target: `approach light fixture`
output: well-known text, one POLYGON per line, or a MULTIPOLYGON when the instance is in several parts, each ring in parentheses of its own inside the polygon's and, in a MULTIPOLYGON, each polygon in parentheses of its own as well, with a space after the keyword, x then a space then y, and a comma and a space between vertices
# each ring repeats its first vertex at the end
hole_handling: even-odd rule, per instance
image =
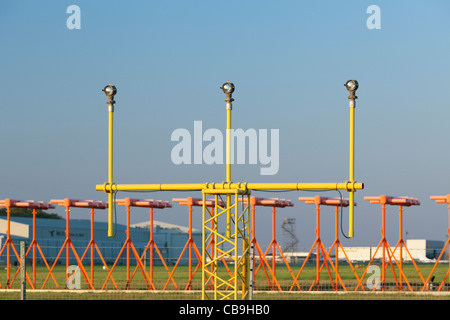
POLYGON ((110 84, 109 84, 105 86, 103 90, 102 90, 109 99, 108 100, 106 103, 107 103, 109 107, 109 111, 114 111, 114 103, 115 105, 114 96, 116 95, 117 91, 116 87, 114 85, 110 84))
POLYGON ((359 86, 358 82, 356 80, 352 79, 349 79, 345 84, 346 89, 350 92, 350 96, 347 98, 352 99, 356 99, 355 93, 359 86))
POLYGON ((226 95, 227 96, 225 100, 227 103, 227 108, 231 109, 231 102, 235 100, 231 97, 233 92, 235 91, 235 87, 233 83, 229 82, 225 82, 220 88, 226 95))
POLYGON ((110 84, 106 86, 105 86, 103 90, 102 90, 105 94, 107 96, 111 98, 112 97, 117 93, 117 90, 115 86, 111 84, 110 84))
POLYGON ((234 92, 235 88, 234 84, 230 82, 227 82, 223 84, 221 88, 225 94, 230 95, 234 92))

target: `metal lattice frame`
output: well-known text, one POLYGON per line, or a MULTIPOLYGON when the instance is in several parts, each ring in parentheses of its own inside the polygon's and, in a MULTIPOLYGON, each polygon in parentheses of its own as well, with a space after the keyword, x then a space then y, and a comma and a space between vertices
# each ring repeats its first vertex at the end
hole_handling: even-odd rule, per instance
POLYGON ((115 85, 107 85, 103 90, 108 97, 109 126, 108 131, 108 181, 101 185, 96 185, 96 190, 108 193, 108 236, 113 236, 112 228, 113 214, 112 206, 114 193, 118 191, 202 191, 204 203, 206 194, 215 196, 216 200, 215 211, 213 212, 203 205, 202 288, 202 299, 210 299, 211 295, 209 291, 213 291, 215 299, 237 298, 239 285, 242 285, 241 291, 242 299, 251 299, 252 295, 250 289, 249 264, 251 247, 250 242, 250 209, 249 205, 240 213, 238 209, 238 196, 247 196, 248 203, 251 190, 325 190, 344 190, 349 192, 350 201, 349 212, 349 237, 353 237, 353 217, 354 191, 365 188, 363 183, 357 183, 354 179, 354 133, 355 111, 355 93, 358 88, 358 82, 352 78, 345 85, 350 94, 350 153, 349 180, 341 183, 237 183, 231 182, 231 116, 234 87, 233 83, 229 82, 224 83, 221 88, 226 95, 227 126, 226 145, 226 181, 221 183, 191 184, 115 184, 113 177, 113 129, 114 97, 117 92, 115 85), (230 276, 228 280, 221 279, 218 272, 219 260, 225 261, 226 257, 234 263, 234 273, 225 265, 230 276), (224 213, 226 218, 226 235, 219 234, 218 223, 219 219, 224 213), (226 195, 226 204, 222 208, 217 202, 219 195, 226 195), (232 249, 228 251, 221 250, 219 246, 226 243, 230 244, 232 249), (207 253, 207 247, 212 243, 213 248, 212 253, 207 253), (238 257, 239 245, 242 250, 242 257, 238 257), (212 227, 207 226, 214 222, 212 227), (234 234, 231 230, 234 225, 234 234), (234 201, 231 200, 234 194, 234 201))
POLYGON ((204 189, 203 194, 203 198, 202 253, 203 260, 202 265, 202 300, 213 300, 238 299, 239 292, 241 294, 240 299, 244 300, 248 300, 250 296, 250 270, 249 266, 250 260, 250 205, 243 206, 242 210, 239 209, 239 196, 245 196, 249 201, 249 192, 243 194, 238 190, 222 190, 225 192, 215 193, 211 193, 204 189), (223 217, 229 215, 231 219, 231 235, 220 233, 219 228, 220 224, 219 220, 223 217), (210 210, 205 204, 207 194, 214 195, 215 199, 215 206, 214 211, 210 210), (223 272, 220 267, 220 261, 228 261, 233 267, 232 272, 223 272), (223 203, 220 198, 221 194, 225 194, 230 195, 231 203, 223 203), (207 247, 209 243, 213 243, 213 250, 208 252, 207 247))

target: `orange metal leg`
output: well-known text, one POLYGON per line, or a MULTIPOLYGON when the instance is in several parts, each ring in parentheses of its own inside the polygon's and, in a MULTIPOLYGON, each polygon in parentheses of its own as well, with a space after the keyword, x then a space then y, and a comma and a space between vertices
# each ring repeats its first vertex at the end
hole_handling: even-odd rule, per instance
POLYGON ((118 255, 111 269, 108 273, 108 275, 102 287, 104 289, 108 281, 112 276, 112 273, 124 250, 126 247, 127 255, 126 265, 127 267, 127 280, 125 289, 129 290, 132 278, 130 274, 130 255, 132 251, 137 263, 137 268, 139 268, 146 284, 147 288, 155 290, 155 288, 152 283, 149 284, 148 280, 150 278, 145 269, 142 263, 141 258, 137 252, 131 239, 130 232, 130 206, 127 206, 126 213, 127 211, 127 227, 126 234, 127 238, 118 255))
MULTIPOLYGON (((450 204, 447 200, 448 208, 448 219, 449 227, 447 230, 448 234, 448 238, 442 250, 433 267, 425 282, 424 281, 424 285, 420 291, 424 291, 426 288, 429 292, 428 284, 435 270, 444 254, 448 247, 449 249, 449 257, 450 255, 450 204)), ((450 258, 449 260, 449 265, 448 270, 438 289, 439 292, 442 289, 443 285, 448 277, 450 273, 450 258)))
POLYGON ((302 272, 303 269, 311 254, 315 247, 318 240, 317 237, 311 247, 310 251, 309 251, 307 256, 300 269, 296 276, 295 275, 294 281, 289 291, 293 291, 291 290, 293 289, 295 284, 296 284, 298 289, 302 292, 301 287, 297 281, 299 277, 302 272))
POLYGON ((320 238, 320 205, 316 203, 316 235, 317 239, 316 244, 316 277, 311 286, 309 291, 311 291, 315 283, 317 290, 320 290, 320 274, 321 272, 320 259, 321 255, 323 259, 323 264, 325 265, 331 282, 333 287, 336 288, 329 268, 328 263, 330 263, 331 267, 335 270, 334 264, 332 262, 320 238))
MULTIPOLYGON (((104 290, 109 279, 110 278, 112 278, 112 273, 117 263, 118 262, 121 255, 128 243, 128 238, 124 243, 114 263, 109 271, 104 283, 101 289, 102 290, 104 290)), ((118 289, 117 286, 116 289, 118 289)))
POLYGON ((353 266, 353 265, 347 255, 344 248, 339 239, 339 212, 340 206, 336 206, 335 209, 335 240, 330 249, 330 253, 334 247, 335 251, 335 276, 336 290, 338 290, 338 278, 345 292, 347 290, 340 277, 339 272, 339 249, 341 249, 346 259, 346 260, 350 267, 358 282, 359 282, 359 278, 353 266))
POLYGON ((44 288, 47 281, 50 275, 53 277, 53 273, 52 272, 63 250, 66 249, 66 287, 67 285, 68 275, 67 271, 69 267, 69 261, 70 249, 71 249, 76 259, 77 263, 86 282, 89 289, 93 289, 93 285, 87 274, 81 261, 74 247, 70 237, 70 223, 69 225, 70 218, 69 214, 70 212, 70 208, 66 206, 66 238, 61 249, 56 258, 43 284, 42 288, 44 288))
MULTIPOLYGON (((256 289, 255 282, 256 276, 260 268, 261 267, 262 267, 268 283, 270 288, 274 287, 273 286, 268 273, 267 272, 268 269, 271 274, 272 272, 270 266, 265 257, 256 239, 255 232, 255 215, 256 207, 253 203, 251 206, 252 215, 251 224, 252 222, 251 235, 252 239, 251 239, 250 243, 253 244, 258 254, 260 260, 259 264, 255 269, 254 267, 253 278, 253 284, 254 282, 253 288, 256 289)), ((278 286, 279 288, 279 283, 278 286)))
MULTIPOLYGON (((450 245, 450 237, 449 235, 449 239, 446 242, 443 249, 440 254, 433 267, 429 275, 426 280, 424 285, 421 291, 425 291, 423 290, 426 289, 429 291, 427 284, 430 280, 430 279, 439 263, 445 252, 448 246, 450 248, 449 243, 450 245)), ((450 266, 449 269, 446 274, 439 288, 440 289, 445 281, 445 279, 448 275, 450 271, 450 266)), ((448 230, 449 234, 450 235, 450 227, 448 230)))
POLYGON ((173 276, 183 256, 186 249, 188 249, 189 258, 188 261, 188 282, 185 290, 192 290, 192 281, 198 268, 201 264, 202 260, 201 255, 196 245, 192 236, 192 205, 189 205, 189 220, 188 239, 177 261, 172 270, 169 274, 169 278, 166 283, 165 288, 169 282, 170 278, 174 282, 173 276), (197 261, 196 267, 193 273, 192 269, 192 250, 194 250, 196 255, 197 261))
MULTIPOLYGON (((149 280, 153 289, 156 290, 156 289, 153 282, 153 251, 154 249, 157 253, 165 269, 169 276, 169 278, 163 291, 171 279, 176 289, 178 289, 178 288, 175 281, 171 275, 168 267, 165 261, 154 240, 153 233, 153 216, 154 212, 152 206, 150 209, 150 239, 144 250, 142 255, 140 259, 142 261, 146 251, 149 250, 150 254, 150 265, 149 280)), ((136 272, 139 267, 139 263, 135 268, 135 269, 130 279, 131 280, 134 276, 136 272)))
MULTIPOLYGON (((19 267, 14 275, 11 279, 11 259, 10 261, 11 249, 12 249, 15 256, 19 264, 21 263, 21 260, 10 235, 10 206, 7 206, 7 230, 6 232, 7 238, 1 250, 0 251, 0 257, 6 247, 6 253, 7 259, 6 263, 7 267, 6 288, 6 289, 10 289, 20 269, 19 267)), ((29 278, 28 274, 26 274, 26 277, 29 284, 33 287, 32 282, 29 278)))
MULTIPOLYGON (((272 207, 272 239, 265 253, 262 257, 261 261, 255 273, 256 274, 260 266, 264 267, 264 263, 266 263, 269 271, 271 275, 271 282, 266 272, 267 279, 270 285, 271 290, 275 290, 275 283, 279 291, 283 291, 276 277, 276 255, 277 249, 280 254, 283 260, 283 261, 291 275, 293 279, 295 279, 295 275, 292 270, 279 245, 276 239, 276 207, 272 207), (272 251, 272 266, 270 269, 266 256, 271 249, 272 251)), ((257 245, 257 250, 259 247, 257 245)))
MULTIPOLYGON (((393 252, 386 238, 385 230, 385 219, 386 207, 384 203, 382 205, 382 227, 381 232, 382 238, 374 254, 361 277, 357 287, 356 286, 355 292, 360 285, 363 290, 362 282, 367 271, 378 251, 381 247, 382 253, 381 281, 381 290, 385 292, 386 276, 386 269, 388 265, 391 267, 392 272, 397 288, 401 291, 401 286, 398 280, 394 267, 392 260, 393 259, 399 270, 399 274, 404 278, 409 288, 411 289, 409 284, 403 271, 401 266, 395 257, 393 252), (387 253, 387 259, 385 258, 387 253)), ((374 291, 377 287, 375 285, 372 291, 374 291)))
MULTIPOLYGON (((108 266, 107 265, 94 239, 94 208, 91 208, 90 215, 91 213, 91 237, 90 241, 85 250, 81 258, 80 257, 80 261, 83 261, 85 256, 86 255, 88 251, 90 251, 91 273, 91 278, 92 286, 94 283, 94 253, 96 249, 98 255, 102 262, 107 272, 109 272, 108 266)), ((111 279, 113 283, 117 290, 117 286, 113 277, 111 275, 111 279)))
POLYGON ((412 262, 424 285, 426 283, 421 273, 419 268, 415 262, 405 243, 403 239, 403 208, 401 205, 399 208, 399 239, 393 251, 392 255, 393 257, 398 247, 400 251, 399 253, 400 255, 399 268, 400 272, 399 277, 399 291, 403 291, 403 277, 411 291, 413 290, 410 285, 403 271, 403 249, 405 249, 407 254, 412 262))
MULTIPOLYGON (((7 239, 3 247, 0 251, 0 256, 5 248, 6 248, 7 260, 7 274, 6 289, 10 289, 14 281, 16 276, 13 276, 11 279, 11 273, 10 250, 12 249, 14 254, 15 254, 17 260, 20 264, 20 258, 11 238, 7 238, 7 239)), ((17 276, 17 274, 19 270, 18 268, 16 274, 17 276)))
POLYGON ((365 291, 364 286, 363 288, 362 282, 367 272, 369 267, 373 261, 378 251, 383 244, 383 238, 379 243, 367 266, 359 280, 358 284, 355 289, 356 292, 360 286, 363 291, 365 291))

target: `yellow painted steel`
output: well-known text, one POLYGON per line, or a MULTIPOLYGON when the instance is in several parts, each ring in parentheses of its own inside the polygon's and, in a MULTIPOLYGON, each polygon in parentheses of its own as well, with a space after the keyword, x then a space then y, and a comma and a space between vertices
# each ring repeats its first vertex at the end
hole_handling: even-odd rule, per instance
POLYGON ((203 199, 202 254, 202 299, 237 299, 240 291, 242 300, 251 298, 249 269, 250 257, 250 201, 249 197, 252 190, 272 190, 276 191, 285 190, 344 190, 349 192, 349 236, 353 238, 354 200, 354 191, 364 188, 364 184, 355 182, 354 177, 355 103, 354 99, 350 99, 350 148, 349 181, 330 183, 304 183, 300 182, 288 183, 236 183, 231 181, 231 95, 227 101, 226 168, 226 181, 217 183, 159 184, 115 184, 113 177, 113 118, 114 106, 112 102, 109 106, 108 182, 95 187, 97 191, 103 191, 108 194, 108 236, 113 236, 113 197, 115 192, 120 191, 202 191, 203 199), (214 211, 207 208, 205 199, 207 195, 214 196, 216 201, 214 211), (247 206, 240 212, 238 196, 247 196, 247 206), (233 264, 233 269, 219 270, 219 263, 225 263, 233 264), (219 231, 219 220, 226 220, 226 233, 219 231), (226 195, 226 203, 221 206, 221 195, 226 195))
MULTIPOLYGON (((355 145, 355 101, 353 98, 350 102, 350 133, 349 156, 349 178, 350 182, 354 182, 354 161, 355 151, 354 153, 355 145)), ((349 228, 348 237, 354 237, 354 192, 352 189, 349 193, 349 228)))
MULTIPOLYGON (((249 258, 250 236, 250 206, 247 204, 243 210, 239 210, 238 199, 239 195, 236 191, 230 197, 234 201, 228 202, 221 206, 220 198, 220 194, 215 194, 215 205, 214 210, 210 210, 206 205, 206 196, 212 194, 203 192, 203 198, 202 257, 202 300, 216 300, 237 299, 248 300, 250 296, 249 258), (219 227, 221 217, 230 213, 231 219, 232 231, 229 237, 220 232, 219 227), (240 248, 243 248, 240 255, 240 248)), ((250 194, 247 192, 247 203, 250 204, 249 198, 250 194)))
POLYGON ((315 190, 344 190, 349 192, 364 189, 364 184, 350 181, 338 183, 252 183, 228 183, 224 182, 220 183, 203 183, 181 184, 124 184, 106 183, 96 186, 96 191, 103 191, 107 193, 119 191, 189 191, 216 190, 216 189, 229 190, 239 189, 244 190, 315 190))
MULTIPOLYGON (((114 112, 113 109, 113 105, 109 105, 109 119, 108 142, 108 182, 110 185, 113 184, 113 116, 114 112)), ((113 238, 113 222, 112 224, 113 218, 113 192, 109 192, 108 195, 108 236, 113 238)))
MULTIPOLYGON (((231 181, 231 127, 232 129, 231 116, 232 109, 231 106, 231 101, 230 101, 228 102, 227 103, 227 118, 226 141, 226 182, 230 183, 231 181)), ((231 236, 231 217, 229 211, 227 214, 226 229, 227 238, 231 236)), ((227 195, 226 199, 227 203, 230 203, 231 199, 231 195, 227 195)))
POLYGON ((231 112, 232 112, 231 108, 227 108, 227 118, 226 139, 226 180, 227 182, 231 182, 231 131, 232 127, 231 118, 231 112))

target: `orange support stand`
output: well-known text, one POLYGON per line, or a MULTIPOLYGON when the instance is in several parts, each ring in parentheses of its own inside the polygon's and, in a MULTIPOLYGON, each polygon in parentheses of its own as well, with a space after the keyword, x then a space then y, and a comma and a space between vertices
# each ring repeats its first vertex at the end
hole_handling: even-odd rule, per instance
MULTIPOLYGON (((109 203, 100 201, 86 200, 88 201, 81 201, 74 203, 76 207, 90 208, 91 220, 91 238, 80 260, 83 261, 86 254, 90 251, 90 271, 91 281, 94 285, 94 251, 95 249, 105 268, 105 270, 109 271, 108 267, 94 239, 94 217, 95 209, 106 209, 109 203)), ((117 290, 116 284, 113 278, 111 277, 113 283, 117 290)))
MULTIPOLYGON (((32 268, 33 276, 32 280, 29 279, 28 273, 26 274, 27 280, 31 288, 35 290, 36 278, 36 247, 37 247, 48 269, 50 268, 36 240, 36 209, 47 210, 45 209, 55 208, 51 204, 42 202, 26 201, 12 200, 10 199, 0 200, 0 206, 7 208, 7 239, 3 247, 0 251, 0 256, 6 247, 7 254, 7 279, 6 288, 9 289, 13 283, 20 269, 19 267, 11 280, 10 277, 10 249, 12 248, 14 252, 19 263, 21 263, 19 256, 15 248, 12 240, 10 234, 10 207, 25 207, 33 209, 33 238, 31 243, 26 253, 26 257, 32 248, 33 254, 32 268)), ((56 284, 56 281, 54 277, 53 278, 56 284)), ((1 283, 0 288, 2 288, 1 283)))
MULTIPOLYGON (((264 198, 250 197, 250 203, 252 211, 252 218, 251 239, 250 243, 253 244, 259 256, 260 260, 258 267, 254 269, 253 278, 254 283, 258 270, 262 267, 271 290, 275 290, 275 285, 280 292, 282 289, 276 277, 276 249, 279 252, 293 279, 295 276, 276 239, 276 208, 293 207, 293 203, 289 200, 274 198, 264 198), (255 216, 256 206, 272 207, 272 239, 264 255, 256 239, 255 232, 255 216), (270 250, 272 250, 272 267, 267 260, 267 256, 270 250), (270 275, 269 277, 268 271, 270 275)), ((245 197, 243 205, 247 205, 247 200, 245 197)))
POLYGON ((66 289, 67 287, 67 282, 69 278, 68 270, 69 268, 69 263, 70 249, 71 249, 76 259, 78 265, 89 289, 94 289, 93 284, 89 278, 79 257, 72 242, 70 235, 70 207, 78 207, 80 203, 84 203, 85 201, 71 199, 66 198, 62 200, 51 200, 50 203, 57 204, 62 207, 66 207, 66 238, 52 266, 42 286, 42 290, 44 288, 48 279, 52 272, 58 261, 60 256, 64 249, 66 249, 66 289))
MULTIPOLYGON (((443 196, 431 196, 430 199, 436 201, 436 203, 444 203, 448 205, 449 218, 449 226, 447 230, 448 234, 448 238, 443 248, 432 269, 421 290, 423 292, 426 288, 429 292, 430 289, 428 285, 429 282, 435 270, 444 254, 448 247, 449 249, 449 257, 450 255, 450 200, 450 193, 449 195, 443 196)), ((440 291, 444 285, 446 279, 448 278, 449 280, 449 286, 450 284, 450 258, 449 260, 449 264, 448 269, 446 273, 437 290, 438 291, 440 291)))
MULTIPOLYGON (((32 256, 32 275, 33 273, 31 289, 36 289, 36 248, 38 249, 41 256, 48 270, 50 271, 50 267, 47 262, 43 253, 36 239, 36 209, 42 210, 46 210, 56 208, 49 203, 28 201, 24 201, 26 202, 21 202, 17 203, 17 207, 26 207, 32 209, 33 219, 33 236, 32 241, 26 253, 26 258, 28 255, 31 249, 33 253, 32 256)), ((56 280, 53 274, 51 274, 52 278, 58 288, 56 280)), ((17 274, 19 270, 15 273, 17 274)))
MULTIPOLYGON (((170 279, 170 273, 167 265, 165 261, 154 240, 153 233, 154 211, 155 207, 157 209, 172 208, 171 204, 167 201, 155 200, 149 199, 147 200, 138 200, 134 202, 134 206, 139 207, 143 207, 150 208, 149 212, 150 214, 150 238, 148 243, 145 248, 141 257, 141 262, 144 257, 147 250, 149 250, 150 255, 150 259, 149 280, 153 289, 155 288, 153 281, 153 265, 154 259, 153 254, 153 250, 156 250, 161 261, 166 270, 169 275, 168 283, 170 279)), ((131 277, 130 281, 132 280, 139 266, 137 265, 131 277)), ((172 281, 177 289, 177 287, 174 279, 172 277, 172 281)))
MULTIPOLYGON (((311 291, 316 284, 316 290, 320 291, 320 274, 324 265, 325 265, 331 283, 334 290, 338 290, 338 283, 340 283, 345 290, 345 287, 339 275, 337 267, 333 263, 320 238, 320 206, 323 205, 331 206, 329 205, 338 206, 343 205, 347 202, 341 202, 341 198, 330 198, 317 196, 313 197, 300 197, 299 200, 303 201, 307 204, 316 204, 316 238, 303 264, 294 280, 290 290, 292 290, 295 284, 301 290, 300 286, 297 280, 302 272, 315 247, 316 249, 316 276, 308 291, 311 291), (334 271, 336 280, 334 282, 328 263, 334 271), (320 262, 320 257, 322 256, 323 262, 321 266, 320 262)), ((338 237, 335 241, 336 249, 339 243, 338 237)))
MULTIPOLYGON (((399 266, 400 270, 403 270, 403 248, 406 252, 414 266, 424 285, 426 283, 420 271, 420 270, 405 243, 403 239, 403 206, 421 205, 418 199, 408 198, 405 204, 399 206, 399 239, 393 251, 393 256, 398 248, 399 250, 399 266)), ((403 289, 403 272, 399 272, 399 290, 402 291, 403 289)), ((409 287, 411 291, 411 289, 413 288, 409 287)))
MULTIPOLYGON (((398 290, 402 290, 403 278, 411 292, 412 289, 403 271, 402 262, 398 262, 386 238, 385 229, 385 220, 386 205, 396 205, 400 206, 400 218, 402 219, 403 206, 407 206, 420 205, 420 203, 417 199, 406 197, 394 197, 383 195, 377 197, 364 197, 364 200, 368 201, 372 204, 382 204, 382 226, 381 233, 382 237, 378 245, 357 286, 355 292, 360 286, 364 290, 362 282, 368 269, 381 246, 382 252, 382 257, 381 280, 381 290, 385 292, 386 269, 389 264, 398 290), (398 280, 392 260, 393 258, 399 270, 399 278, 398 280)), ((401 234, 400 235, 398 245, 405 246, 401 234)), ((400 233, 402 233, 402 220, 400 220, 400 233)), ((378 282, 372 290, 373 292, 378 286, 378 282)), ((401 261, 403 259, 402 254, 402 250, 400 250, 401 261)), ((416 268, 418 270, 417 265, 416 268)))
MULTIPOLYGON (((187 197, 189 198, 176 198, 172 199, 173 202, 177 202, 181 205, 185 205, 189 207, 188 209, 189 215, 189 224, 188 239, 170 275, 169 279, 173 277, 175 271, 183 256, 186 249, 188 249, 189 258, 188 259, 188 270, 189 274, 188 283, 185 288, 185 290, 192 290, 192 282, 193 278, 199 267, 201 267, 202 258, 201 254, 196 245, 192 236, 192 220, 193 206, 203 206, 203 200, 198 198, 187 197), (192 250, 194 250, 197 260, 197 264, 194 271, 192 271, 192 250)), ((206 206, 213 208, 215 205, 214 200, 207 200, 206 206)), ((168 280, 164 288, 166 288, 169 281, 168 280)))
MULTIPOLYGON (((104 289, 116 266, 125 248, 126 248, 127 258, 126 262, 127 272, 127 277, 126 290, 130 290, 130 284, 133 277, 131 276, 130 271, 130 248, 133 253, 137 263, 137 267, 135 271, 139 268, 141 272, 145 282, 148 289, 156 289, 151 280, 151 278, 146 271, 143 265, 141 258, 137 252, 131 239, 130 226, 130 207, 148 207, 152 208, 151 203, 153 203, 153 200, 143 200, 126 198, 124 199, 117 199, 115 202, 120 206, 126 206, 127 219, 126 240, 123 245, 111 269, 108 273, 108 275, 103 285, 102 289, 104 289)), ((150 230, 150 234, 151 238, 149 243, 153 243, 152 239, 153 231, 151 226, 150 230)), ((151 209, 151 213, 153 212, 151 209)))
MULTIPOLYGON (((345 292, 347 290, 340 277, 339 272, 339 248, 344 255, 346 260, 350 267, 356 279, 359 281, 358 275, 346 253, 344 248, 339 239, 339 212, 342 207, 348 207, 350 203, 348 199, 336 198, 320 197, 320 205, 335 206, 335 239, 329 250, 331 252, 334 247, 335 253, 335 261, 334 265, 335 277, 335 286, 334 288, 337 292, 338 288, 338 283, 340 283, 345 292)), ((313 198, 301 198, 307 204, 316 204, 316 198, 312 197, 313 198)), ((321 271, 325 263, 323 262, 319 271, 321 271)))
POLYGON ((14 281, 14 279, 11 283, 10 274, 10 253, 11 247, 14 252, 18 261, 20 261, 19 255, 14 245, 10 235, 10 208, 15 206, 15 203, 20 202, 17 200, 6 199, 1 201, 0 202, 0 206, 5 207, 6 207, 7 217, 7 229, 6 234, 7 238, 5 243, 0 251, 0 255, 2 254, 5 248, 6 248, 6 264, 7 270, 6 289, 9 289, 14 281))

